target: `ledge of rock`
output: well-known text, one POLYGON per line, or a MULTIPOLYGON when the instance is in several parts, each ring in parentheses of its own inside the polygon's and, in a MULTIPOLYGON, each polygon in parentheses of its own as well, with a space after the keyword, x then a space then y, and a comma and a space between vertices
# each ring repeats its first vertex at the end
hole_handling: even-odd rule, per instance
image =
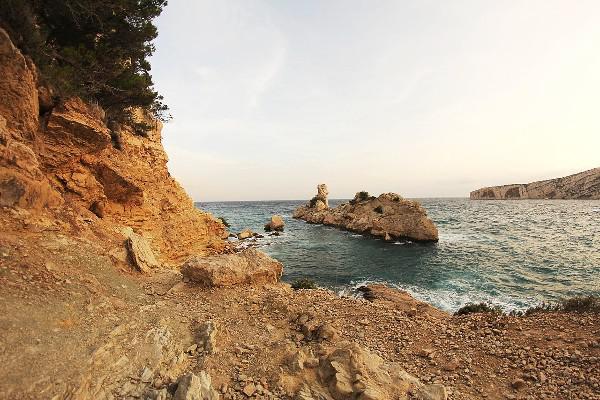
POLYGON ((434 400, 447 400, 447 395, 445 387, 441 385, 424 385, 415 377, 406 372, 399 363, 387 362, 377 355, 354 343, 346 342, 340 342, 328 354, 321 357, 314 372, 307 372, 306 368, 300 368, 297 378, 304 378, 304 382, 300 382, 300 389, 296 395, 296 399, 304 400, 327 399, 343 400, 348 399, 380 400, 389 399, 406 399, 410 393, 412 398, 434 400), (315 381, 312 377, 315 373, 320 378, 315 381))
POLYGON ((239 253, 218 255, 206 257, 193 257, 184 263, 181 269, 184 278, 190 281, 206 287, 216 287, 231 286, 241 284, 254 284, 252 285, 275 283, 280 279, 283 271, 283 265, 278 261, 272 258, 260 251, 253 249, 248 249, 239 253))
POLYGON ((526 184, 514 184, 481 188, 470 193, 470 198, 474 200, 508 200, 531 199, 600 199, 600 167, 564 177, 534 182, 526 184))
POLYGON ((333 208, 328 207, 327 199, 323 197, 327 192, 326 186, 322 184, 318 186, 318 194, 308 203, 297 208, 294 212, 293 217, 307 222, 332 226, 358 233, 363 233, 381 237, 388 241, 399 240, 409 240, 421 242, 434 242, 438 240, 438 231, 432 220, 428 218, 425 210, 418 202, 404 199, 399 195, 392 193, 385 193, 377 197, 370 196, 365 192, 358 192, 353 200, 333 208))
POLYGON ((357 290, 362 293, 363 297, 367 300, 386 304, 391 307, 412 316, 421 315, 429 315, 438 318, 448 318, 448 314, 426 303, 416 299, 406 292, 398 289, 381 284, 371 284, 366 286, 360 286, 357 290))

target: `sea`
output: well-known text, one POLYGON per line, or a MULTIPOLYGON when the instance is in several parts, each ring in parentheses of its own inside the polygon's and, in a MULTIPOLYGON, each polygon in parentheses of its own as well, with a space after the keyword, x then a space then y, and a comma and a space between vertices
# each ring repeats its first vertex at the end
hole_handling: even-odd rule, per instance
MULTIPOLYGON (((196 206, 228 221, 230 232, 239 232, 246 228, 264 234, 263 227, 274 213, 283 216, 286 226, 282 236, 267 236, 257 239, 255 245, 284 264, 283 280, 289 282, 302 278, 313 279, 319 286, 350 296, 355 288, 366 283, 383 283, 405 290, 417 298, 450 312, 470 302, 486 302, 500 306, 507 311, 516 310, 577 295, 600 295, 600 200, 545 200, 485 201, 462 198, 417 198, 439 229, 439 242, 429 244, 397 242, 389 242, 327 226, 310 224, 292 218, 293 210, 307 201, 201 202, 196 206)), ((347 200, 330 200, 331 207, 347 200)))

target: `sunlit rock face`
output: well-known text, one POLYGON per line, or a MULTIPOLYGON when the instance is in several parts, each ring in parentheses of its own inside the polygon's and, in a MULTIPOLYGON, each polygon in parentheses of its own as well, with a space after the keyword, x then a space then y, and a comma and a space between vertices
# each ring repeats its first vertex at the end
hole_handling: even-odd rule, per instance
POLYGON ((170 175, 167 168, 168 159, 161 142, 161 123, 136 110, 134 117, 153 128, 143 136, 126 126, 108 126, 105 113, 100 107, 74 97, 53 105, 48 99, 49 89, 40 84, 34 64, 14 46, 6 33, 0 29, 0 138, 0 206, 25 208, 31 211, 61 215, 73 213, 79 218, 98 219, 108 227, 127 226, 145 237, 157 258, 163 264, 178 266, 191 255, 204 255, 222 252, 226 245, 221 238, 226 235, 224 225, 210 215, 195 208, 192 201, 182 188, 170 175))
POLYGON ((600 167, 569 176, 524 184, 516 184, 488 187, 475 190, 470 193, 470 198, 476 200, 546 199, 600 199, 600 167))
POLYGON ((388 241, 403 240, 408 240, 424 242, 434 242, 438 240, 438 230, 432 220, 428 218, 425 210, 418 202, 404 199, 395 193, 384 193, 377 197, 370 196, 365 192, 358 192, 353 200, 330 209, 321 196, 326 191, 321 191, 323 185, 319 185, 317 195, 308 203, 297 208, 294 213, 294 218, 300 219, 313 223, 328 225, 355 232, 381 237, 388 241))

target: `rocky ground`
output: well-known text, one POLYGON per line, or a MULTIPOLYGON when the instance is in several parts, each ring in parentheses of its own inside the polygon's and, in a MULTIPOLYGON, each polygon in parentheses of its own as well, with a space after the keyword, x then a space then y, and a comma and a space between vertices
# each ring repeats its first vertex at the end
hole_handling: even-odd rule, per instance
POLYGON ((212 386, 224 399, 268 399, 391 398, 436 398, 414 390, 380 393, 367 397, 360 385, 381 392, 418 378, 420 388, 445 388, 449 399, 600 399, 600 315, 594 314, 545 313, 527 317, 476 314, 453 317, 391 289, 374 287, 365 299, 343 298, 324 290, 293 290, 281 283, 262 286, 241 285, 211 289, 184 282, 179 271, 161 268, 144 275, 133 270, 119 254, 125 249, 119 236, 109 236, 103 241, 65 235, 55 224, 22 211, 4 209, 0 215, 3 229, 0 234, 1 334, 0 398, 12 399, 143 398, 171 398, 187 372, 212 378, 212 386), (358 385, 364 395, 344 394, 344 374, 330 372, 331 366, 352 372, 350 391, 358 385), (382 370, 388 375, 400 374, 386 386, 381 379, 382 370))

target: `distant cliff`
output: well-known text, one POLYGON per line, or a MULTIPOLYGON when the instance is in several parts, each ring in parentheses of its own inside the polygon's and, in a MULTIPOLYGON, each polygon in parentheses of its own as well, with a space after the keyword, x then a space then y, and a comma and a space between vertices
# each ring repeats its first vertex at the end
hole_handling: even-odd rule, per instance
POLYGON ((470 193, 470 198, 478 200, 513 199, 600 199, 600 167, 579 173, 560 178, 534 182, 526 184, 516 184, 488 187, 475 190, 470 193))

